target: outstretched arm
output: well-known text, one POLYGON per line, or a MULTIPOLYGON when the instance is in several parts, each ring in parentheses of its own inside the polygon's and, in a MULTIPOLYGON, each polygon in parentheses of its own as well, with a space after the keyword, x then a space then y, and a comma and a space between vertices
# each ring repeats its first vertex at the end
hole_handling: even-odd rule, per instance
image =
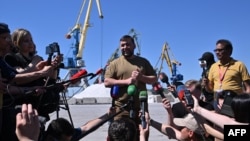
POLYGON ((150 126, 154 127, 154 128, 165 135, 166 135, 171 139, 179 139, 181 138, 181 134, 180 131, 171 126, 167 124, 163 124, 152 119, 150 121, 150 126))
POLYGON ((246 123, 242 123, 235 121, 235 120, 224 115, 219 114, 212 111, 210 111, 206 109, 199 106, 198 103, 197 99, 193 96, 192 96, 194 100, 194 105, 193 112, 195 112, 203 117, 208 120, 212 122, 220 127, 224 129, 224 125, 235 125, 235 124, 239 125, 243 125, 246 123))

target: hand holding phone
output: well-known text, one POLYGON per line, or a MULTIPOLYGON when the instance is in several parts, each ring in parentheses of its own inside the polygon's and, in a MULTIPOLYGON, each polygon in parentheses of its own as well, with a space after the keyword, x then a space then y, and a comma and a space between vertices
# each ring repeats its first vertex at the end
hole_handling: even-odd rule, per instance
POLYGON ((189 92, 191 91, 186 89, 184 92, 185 102, 186 102, 186 106, 193 107, 194 105, 194 101, 192 97, 192 94, 189 92))

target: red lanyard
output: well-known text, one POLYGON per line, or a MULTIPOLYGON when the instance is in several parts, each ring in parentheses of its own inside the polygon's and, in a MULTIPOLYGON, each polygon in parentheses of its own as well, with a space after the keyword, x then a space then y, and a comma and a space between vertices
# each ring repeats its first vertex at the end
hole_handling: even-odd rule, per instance
POLYGON ((220 65, 219 66, 219 71, 220 83, 220 87, 221 89, 223 79, 224 79, 225 74, 228 69, 229 66, 228 65, 224 71, 223 73, 220 65))

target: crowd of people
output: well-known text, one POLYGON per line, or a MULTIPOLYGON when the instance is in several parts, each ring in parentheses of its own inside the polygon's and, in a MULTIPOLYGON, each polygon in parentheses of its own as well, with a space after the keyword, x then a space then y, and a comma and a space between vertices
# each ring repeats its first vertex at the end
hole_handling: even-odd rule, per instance
POLYGON ((54 57, 50 60, 45 60, 37 54, 36 47, 31 32, 24 28, 16 29, 12 34, 6 23, 0 23, 0 67, 1 71, 0 82, 0 140, 21 141, 70 141, 79 140, 88 134, 94 131, 106 122, 110 122, 107 135, 107 140, 112 141, 148 141, 150 133, 150 127, 154 128, 165 135, 170 139, 197 141, 224 140, 224 125, 248 125, 250 121, 250 112, 247 112, 250 105, 250 75, 244 63, 232 57, 233 45, 229 40, 221 39, 216 42, 214 52, 218 60, 217 62, 212 52, 206 52, 198 59, 203 70, 201 78, 188 80, 184 83, 180 82, 169 84, 167 76, 163 71, 157 75, 149 60, 143 57, 135 55, 134 51, 136 47, 133 37, 125 35, 120 38, 120 48, 122 55, 108 64, 104 77, 104 86, 112 89, 112 104, 105 114, 90 120, 82 126, 76 128, 67 120, 60 117, 51 121, 46 130, 41 119, 46 122, 50 120, 49 113, 56 111, 60 97, 59 92, 67 88, 67 85, 63 85, 58 89, 46 89, 47 84, 56 84, 60 64, 63 56, 59 54, 54 57), (167 84, 166 88, 180 101, 173 104, 168 99, 162 95, 162 102, 168 121, 156 121, 150 115, 147 100, 147 84, 153 85, 158 83, 158 79, 167 84), (232 98, 230 103, 225 99, 232 98), (226 104, 229 108, 225 110, 226 104))

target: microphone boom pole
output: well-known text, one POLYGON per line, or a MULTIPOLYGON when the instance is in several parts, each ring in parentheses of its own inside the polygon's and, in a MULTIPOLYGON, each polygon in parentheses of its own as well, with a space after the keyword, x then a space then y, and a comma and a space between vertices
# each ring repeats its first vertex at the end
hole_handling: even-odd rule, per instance
POLYGON ((108 121, 109 121, 119 114, 123 112, 124 111, 124 107, 125 108, 129 105, 127 104, 123 105, 121 108, 120 106, 120 111, 119 111, 116 113, 112 115, 111 115, 106 119, 102 121, 98 124, 94 126, 90 129, 82 134, 82 135, 77 138, 77 140, 79 140, 87 135, 92 132, 99 128, 101 126, 108 121))

